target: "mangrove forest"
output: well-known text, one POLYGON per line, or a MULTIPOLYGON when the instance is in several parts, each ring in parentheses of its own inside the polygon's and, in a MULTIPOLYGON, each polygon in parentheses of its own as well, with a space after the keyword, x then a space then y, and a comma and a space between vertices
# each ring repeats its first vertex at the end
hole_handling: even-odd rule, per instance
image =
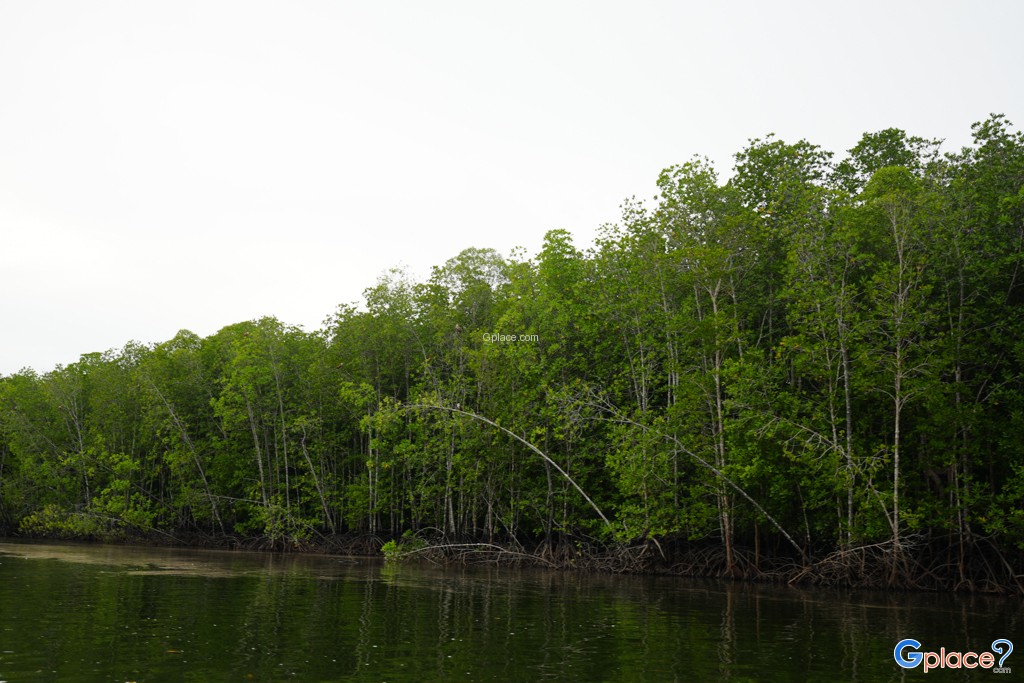
POLYGON ((751 139, 725 179, 702 157, 662 170, 653 199, 624 201, 619 221, 602 227, 594 244, 580 248, 567 230, 550 230, 537 254, 468 247, 419 281, 400 268, 388 271, 364 292, 364 302, 339 306, 318 331, 308 331, 271 317, 232 324, 205 338, 183 329, 173 339, 83 355, 73 364, 0 376, 0 534, 291 549, 416 552, 430 558, 533 562, 560 567, 732 577, 836 585, 1021 592, 1024 566, 1024 137, 1003 115, 973 125, 973 143, 957 151, 894 128, 868 133, 841 158, 807 140, 751 139))

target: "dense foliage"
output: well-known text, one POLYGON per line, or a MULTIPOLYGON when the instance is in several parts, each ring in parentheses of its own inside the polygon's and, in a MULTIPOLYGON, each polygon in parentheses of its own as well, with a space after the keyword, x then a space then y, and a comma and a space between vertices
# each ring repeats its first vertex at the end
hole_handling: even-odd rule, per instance
POLYGON ((719 547, 730 570, 742 549, 804 561, 859 547, 884 546, 894 555, 936 545, 949 549, 951 568, 983 549, 1003 560, 1024 547, 1024 391, 1024 136, 1000 115, 974 126, 974 145, 953 154, 894 128, 865 135, 841 163, 813 143, 757 138, 736 156, 734 174, 724 183, 702 158, 662 171, 653 205, 627 201, 619 224, 606 226, 593 249, 579 251, 566 231, 552 230, 535 258, 467 248, 420 283, 392 270, 365 292, 365 307, 342 306, 320 332, 307 332, 269 318, 232 325, 205 339, 184 330, 165 343, 83 355, 78 363, 42 374, 28 370, 0 379, 0 524, 10 532, 87 536, 128 528, 174 533, 236 534, 287 541, 351 532, 390 537, 431 527, 448 538, 556 544, 569 539, 699 541, 719 547))

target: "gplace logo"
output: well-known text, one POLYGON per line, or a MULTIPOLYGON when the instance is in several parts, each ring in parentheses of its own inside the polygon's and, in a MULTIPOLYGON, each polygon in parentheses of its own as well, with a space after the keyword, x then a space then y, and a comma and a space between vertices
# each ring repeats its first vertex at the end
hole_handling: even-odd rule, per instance
POLYGON ((997 639, 991 644, 992 652, 970 652, 962 653, 958 651, 947 652, 944 647, 938 652, 920 652, 921 643, 913 638, 900 640, 893 652, 896 663, 904 669, 912 669, 923 664, 923 670, 926 674, 930 669, 939 668, 956 669, 963 668, 970 669, 979 668, 992 669, 994 673, 1010 673, 1011 669, 1002 665, 1013 650, 1013 643, 1005 639, 997 639), (1000 655, 997 664, 996 653, 1000 655))

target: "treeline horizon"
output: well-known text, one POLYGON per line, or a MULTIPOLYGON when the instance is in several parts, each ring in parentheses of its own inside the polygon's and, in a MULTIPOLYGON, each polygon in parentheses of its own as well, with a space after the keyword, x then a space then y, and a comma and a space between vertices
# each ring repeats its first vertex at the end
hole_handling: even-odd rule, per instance
POLYGON ((868 133, 841 159, 807 140, 754 139, 736 155, 733 177, 722 183, 709 161, 700 157, 660 172, 654 202, 625 201, 619 222, 604 226, 592 248, 579 250, 566 230, 551 230, 536 256, 469 247, 418 282, 394 268, 364 292, 365 306, 341 305, 320 330, 308 332, 270 317, 230 325, 204 339, 184 329, 169 341, 83 355, 79 361, 41 374, 29 368, 0 378, 0 533, 86 538, 130 532, 260 538, 280 546, 347 534, 392 538, 411 533, 561 550, 593 547, 697 546, 714 551, 716 573, 752 575, 762 562, 824 567, 853 583, 854 563, 874 563, 889 581, 927 571, 939 586, 983 589, 1005 581, 1017 587, 1024 536, 1024 135, 1000 114, 972 126, 973 144, 955 152, 895 128, 868 133))

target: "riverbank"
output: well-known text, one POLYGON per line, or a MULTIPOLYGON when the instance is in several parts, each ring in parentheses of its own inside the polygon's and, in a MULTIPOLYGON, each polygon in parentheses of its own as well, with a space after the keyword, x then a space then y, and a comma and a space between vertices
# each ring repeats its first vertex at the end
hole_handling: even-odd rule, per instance
POLYGON ((488 543, 412 543, 404 553, 402 543, 397 543, 390 554, 395 560, 418 559, 434 562, 525 564, 555 569, 611 573, 649 574, 823 587, 1007 594, 1024 595, 1020 555, 1008 559, 993 546, 975 546, 974 551, 961 557, 954 546, 939 544, 894 547, 889 543, 858 546, 798 559, 760 554, 752 548, 734 548, 730 563, 723 548, 718 544, 651 540, 629 544, 600 545, 580 543, 555 545, 541 544, 531 549, 488 543))
POLYGON ((84 537, 11 534, 11 539, 68 540, 114 544, 286 553, 328 554, 356 557, 383 557, 386 561, 406 563, 521 566, 591 573, 649 575, 725 579, 743 582, 843 588, 1024 595, 1024 563, 1020 554, 1008 557, 993 546, 980 541, 969 551, 946 543, 903 544, 896 551, 889 542, 809 554, 805 559, 763 554, 755 548, 733 547, 730 563, 721 544, 674 539, 605 544, 577 537, 527 544, 469 539, 449 539, 440 534, 407 534, 398 538, 369 534, 320 534, 308 539, 263 537, 223 534, 149 532, 120 530, 117 534, 84 537))

